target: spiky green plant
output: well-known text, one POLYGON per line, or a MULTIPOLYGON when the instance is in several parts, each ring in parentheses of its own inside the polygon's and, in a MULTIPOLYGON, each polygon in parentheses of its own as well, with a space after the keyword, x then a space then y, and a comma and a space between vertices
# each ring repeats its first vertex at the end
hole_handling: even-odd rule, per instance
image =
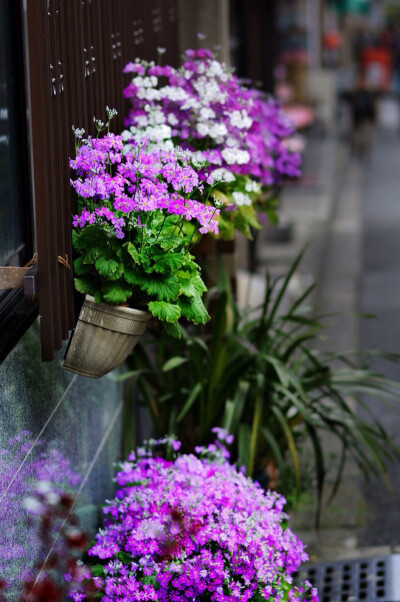
MULTIPOLYGON (((228 290, 219 291, 210 328, 204 330, 201 336, 183 331, 182 341, 171 341, 161 334, 135 350, 131 360, 131 369, 123 378, 137 378, 141 401, 148 407, 157 435, 176 433, 187 449, 206 442, 212 426, 222 426, 235 436, 236 448, 235 452, 250 476, 262 469, 272 458, 282 470, 288 460, 292 463, 298 492, 300 488, 302 470, 298 448, 308 437, 313 450, 318 500, 320 504, 327 470, 323 441, 326 430, 340 442, 341 455, 332 490, 334 496, 341 480, 346 459, 352 456, 367 479, 373 474, 387 482, 386 463, 400 457, 400 450, 392 441, 376 417, 369 415, 368 420, 358 415, 357 406, 368 409, 363 396, 368 395, 386 403, 400 403, 400 385, 368 369, 367 364, 372 352, 327 353, 318 350, 318 339, 330 325, 326 317, 315 317, 305 303, 316 285, 310 286, 284 310, 287 290, 302 257, 300 253, 285 277, 273 280, 266 275, 264 302, 260 307, 241 307, 234 302, 228 290)), ((394 355, 386 354, 387 359, 396 359, 394 355)))

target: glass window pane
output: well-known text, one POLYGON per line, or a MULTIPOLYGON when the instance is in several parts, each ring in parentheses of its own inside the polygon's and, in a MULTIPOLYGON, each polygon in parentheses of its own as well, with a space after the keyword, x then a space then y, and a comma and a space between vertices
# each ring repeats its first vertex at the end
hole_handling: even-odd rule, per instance
MULTIPOLYGON (((20 74, 12 72, 16 70, 14 48, 9 34, 12 30, 7 9, 7 2, 0 0, 0 7, 0 266, 8 263, 10 259, 24 244, 23 211, 23 201, 18 177, 17 147, 25 142, 17 140, 18 134, 16 125, 15 102, 18 100, 14 98, 15 80, 20 74)), ((17 256, 11 263, 18 264, 17 256)))

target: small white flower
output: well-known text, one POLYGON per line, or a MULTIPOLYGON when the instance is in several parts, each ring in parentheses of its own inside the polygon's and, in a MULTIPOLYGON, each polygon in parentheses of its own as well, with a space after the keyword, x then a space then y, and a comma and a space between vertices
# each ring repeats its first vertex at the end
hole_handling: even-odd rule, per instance
POLYGON ((230 123, 233 127, 237 127, 239 129, 249 129, 253 123, 252 119, 248 115, 246 110, 241 111, 237 110, 232 112, 229 116, 230 123))
POLYGON ((172 113, 171 112, 168 116, 168 123, 173 126, 178 124, 179 122, 176 116, 172 113))
POLYGON ((221 123, 217 123, 210 127, 209 130, 209 135, 213 138, 223 138, 228 133, 225 124, 221 123))
POLYGON ((250 192, 258 193, 261 191, 261 187, 259 183, 253 180, 248 180, 246 183, 245 188, 246 192, 250 192))
POLYGON ((250 158, 248 151, 235 148, 226 148, 221 151, 221 155, 228 165, 238 164, 239 165, 246 164, 249 162, 250 158))
POLYGON ((41 502, 37 499, 33 497, 25 497, 22 502, 22 505, 25 510, 29 512, 35 513, 40 513, 43 508, 41 502))
POLYGON ((246 194, 239 191, 236 191, 231 194, 234 200, 234 201, 237 206, 250 205, 252 204, 251 198, 246 194))
POLYGON ((214 182, 216 181, 227 182, 231 182, 235 180, 235 175, 231 172, 229 170, 222 168, 220 168, 215 170, 210 174, 214 182))
POLYGON ((209 127, 206 123, 200 122, 201 123, 197 123, 196 128, 200 136, 204 137, 208 135, 210 131, 209 128, 209 127))

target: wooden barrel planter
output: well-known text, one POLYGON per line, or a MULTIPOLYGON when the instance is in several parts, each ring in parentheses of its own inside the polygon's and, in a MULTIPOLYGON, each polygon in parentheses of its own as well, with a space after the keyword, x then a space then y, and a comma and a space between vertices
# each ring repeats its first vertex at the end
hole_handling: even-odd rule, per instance
POLYGON ((145 330, 152 316, 149 312, 131 308, 101 303, 96 303, 93 297, 86 295, 75 330, 72 335, 66 353, 63 365, 63 369, 85 376, 95 378, 101 377, 119 366, 131 352, 145 330))

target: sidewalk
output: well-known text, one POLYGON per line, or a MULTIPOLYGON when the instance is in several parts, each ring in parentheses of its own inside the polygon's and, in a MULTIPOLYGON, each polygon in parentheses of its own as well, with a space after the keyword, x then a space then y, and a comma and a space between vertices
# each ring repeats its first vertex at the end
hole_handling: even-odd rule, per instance
MULTIPOLYGON (((262 295, 265 271, 284 273, 305 243, 309 239, 311 243, 301 265, 295 287, 305 288, 313 278, 317 283, 317 288, 312 302, 316 312, 346 313, 328 333, 330 339, 323 344, 329 351, 345 351, 360 347, 360 320, 350 313, 360 311, 360 291, 363 265, 362 252, 362 205, 365 181, 365 165, 351 155, 347 144, 332 137, 322 139, 311 139, 306 153, 304 185, 287 187, 283 197, 282 208, 282 218, 293 224, 293 236, 290 242, 273 242, 270 228, 266 227, 259 236, 257 252, 259 262, 256 275, 252 279, 252 300, 257 303, 256 297, 262 295)), ((361 477, 356 466, 348 461, 341 486, 333 502, 323 508, 319 532, 314 531, 314 502, 311 498, 291 513, 291 527, 308 546, 308 551, 312 560, 328 560, 385 554, 398 550, 392 541, 364 536, 372 516, 366 502, 372 492, 363 488, 361 477)), ((326 458, 339 452, 334 438, 327 436, 325 440, 326 458)), ((376 148, 371 161, 380 150, 376 148)), ((241 283, 245 280, 242 273, 241 283)))

